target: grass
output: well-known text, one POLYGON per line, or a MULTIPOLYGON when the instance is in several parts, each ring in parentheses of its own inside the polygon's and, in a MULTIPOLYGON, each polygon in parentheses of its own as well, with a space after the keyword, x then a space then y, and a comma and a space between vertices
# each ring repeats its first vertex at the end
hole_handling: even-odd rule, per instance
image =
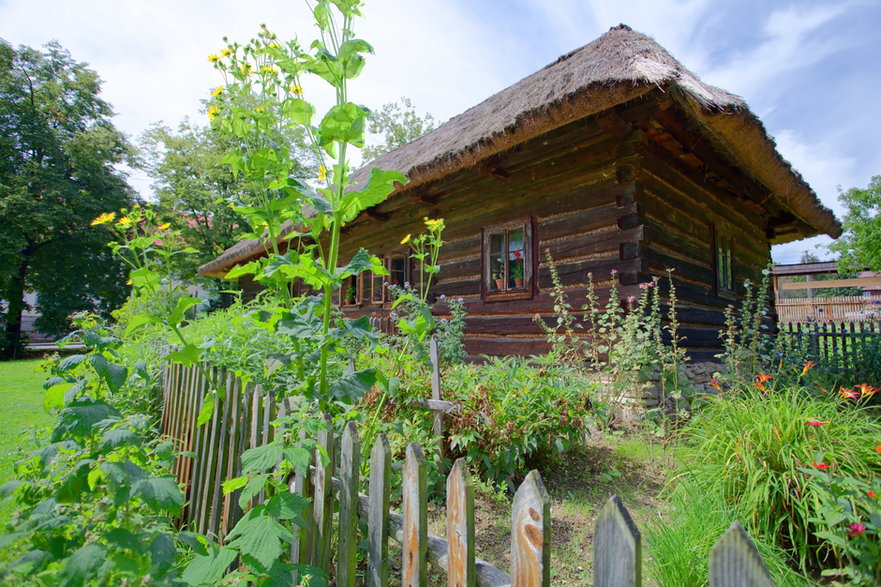
MULTIPOLYGON (((43 410, 43 391, 41 386, 46 377, 44 372, 36 370, 42 360, 20 360, 22 361, 0 362, 0 411, 3 415, 3 424, 0 428, 0 485, 14 478, 14 463, 36 446, 34 430, 49 427, 54 419, 43 410)), ((12 511, 11 504, 0 504, 0 520, 8 520, 12 511)))

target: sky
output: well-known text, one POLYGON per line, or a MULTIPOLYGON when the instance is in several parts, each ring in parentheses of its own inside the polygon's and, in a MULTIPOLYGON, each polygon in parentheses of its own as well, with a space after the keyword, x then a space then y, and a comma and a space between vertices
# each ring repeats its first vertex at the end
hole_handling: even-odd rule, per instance
MULTIPOLYGON (((881 116, 881 0, 822 1, 732 0, 367 0, 355 34, 371 43, 375 50, 361 76, 350 85, 349 98, 374 109, 406 95, 420 113, 431 113, 439 122, 451 118, 621 23, 652 37, 702 80, 743 97, 777 142, 779 152, 804 176, 826 206, 843 217, 837 197, 839 188, 866 187, 873 175, 881 175, 881 116)), ((224 46, 223 36, 242 43, 255 36, 263 22, 281 37, 312 41, 316 32, 304 2, 271 0, 189 0, 137 2, 113 0, 0 0, 0 37, 11 44, 37 47, 56 39, 79 61, 86 62, 104 80, 102 97, 115 107, 114 123, 134 141, 151 125, 160 121, 173 127, 187 117, 204 122, 201 101, 222 81, 206 58, 224 46)), ((830 239, 821 237, 773 247, 775 262, 796 263, 805 249, 825 259, 832 257, 820 246, 830 239)), ((134 170, 129 182, 147 197, 151 193, 149 177, 134 170)), ((326 98, 312 96, 307 85, 307 97, 329 107, 326 98)))

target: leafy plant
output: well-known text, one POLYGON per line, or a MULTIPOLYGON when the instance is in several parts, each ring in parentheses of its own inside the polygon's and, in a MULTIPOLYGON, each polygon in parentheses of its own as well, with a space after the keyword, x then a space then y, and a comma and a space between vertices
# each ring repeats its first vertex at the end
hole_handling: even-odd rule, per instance
POLYGON ((176 481, 168 472, 175 456, 172 443, 153 440, 149 415, 121 411, 130 383, 146 375, 143 363, 131 367, 118 361, 121 341, 93 315, 78 316, 73 337, 85 344, 88 352, 57 360, 52 369, 53 376, 47 381, 45 406, 59 412, 49 443, 16 465, 19 478, 4 485, 0 493, 15 499, 20 507, 13 521, 13 532, 3 537, 1 543, 29 545, 26 551, 2 571, 4 578, 70 585, 89 583, 117 584, 149 576, 158 582, 174 582, 178 573, 173 564, 177 553, 172 518, 179 514, 184 499, 176 481))
MULTIPOLYGON (((734 520, 745 522, 746 518, 741 517, 718 495, 705 492, 686 479, 677 484, 667 493, 665 501, 672 507, 669 513, 651 523, 646 532, 646 549, 649 554, 647 571, 660 587, 699 587, 707 584, 709 573, 708 563, 712 546, 728 529, 734 520)), ((753 536, 752 540, 776 584, 791 586, 809 584, 806 578, 800 576, 788 567, 786 553, 771 541, 753 536)))
POLYGON ((710 398, 684 433, 687 443, 682 452, 684 463, 681 474, 693 479, 701 491, 718 496, 739 516, 748 521, 753 535, 775 541, 804 572, 835 561, 834 548, 819 535, 817 523, 819 492, 811 477, 804 474, 803 469, 815 468, 868 481, 881 471, 874 448, 881 433, 881 427, 865 410, 828 397, 813 397, 798 386, 774 386, 763 376, 752 383, 737 384, 731 392, 710 398), (817 452, 825 455, 819 461, 817 452))

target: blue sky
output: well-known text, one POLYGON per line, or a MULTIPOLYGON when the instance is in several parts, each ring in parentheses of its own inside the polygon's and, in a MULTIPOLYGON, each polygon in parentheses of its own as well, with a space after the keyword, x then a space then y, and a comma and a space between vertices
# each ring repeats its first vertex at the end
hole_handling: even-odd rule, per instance
MULTIPOLYGON (((357 33, 375 46, 376 53, 350 91, 355 100, 374 108, 407 95, 419 110, 446 120, 623 22, 651 36, 704 81, 744 97, 778 143, 779 150, 810 183, 824 203, 841 216, 836 187, 865 187, 873 175, 881 175, 881 123, 878 114, 881 86, 881 0, 823 1, 685 0, 368 0, 357 33)), ((254 35, 263 21, 282 36, 311 40, 314 30, 302 2, 265 0, 247 3, 229 0, 125 2, 109 0, 0 0, 0 37, 11 43, 38 46, 56 38, 78 60, 87 62, 104 80, 104 97, 116 108, 116 124, 133 139, 156 120, 174 126, 185 116, 200 118, 200 102, 220 81, 205 57, 221 48, 223 35, 242 42, 254 35)), ((820 238, 774 248, 775 261, 795 263, 804 249, 825 255, 813 245, 829 240, 820 238)), ((149 180, 135 172, 130 180, 142 193, 149 194, 149 180)))

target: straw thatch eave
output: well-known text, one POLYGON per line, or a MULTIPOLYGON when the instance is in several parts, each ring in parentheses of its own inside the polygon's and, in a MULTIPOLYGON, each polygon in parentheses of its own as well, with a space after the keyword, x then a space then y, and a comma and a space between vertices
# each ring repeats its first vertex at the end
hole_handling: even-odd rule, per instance
MULTIPOLYGON (((630 102, 658 89, 672 96, 710 139, 716 149, 742 173, 765 186, 769 196, 790 212, 795 221, 790 223, 786 231, 770 234, 771 242, 785 242, 820 232, 838 237, 841 228, 831 211, 821 205, 816 195, 798 173, 781 157, 761 123, 739 97, 702 82, 652 39, 620 24, 593 42, 559 58, 554 62, 448 121, 430 133, 380 157, 353 173, 352 180, 356 185, 365 183, 372 167, 401 171, 410 178, 409 185, 398 187, 397 194, 412 194, 462 169, 476 166, 496 155, 574 121, 602 113, 618 105, 630 102)), ((262 253, 263 245, 257 241, 242 241, 199 269, 200 274, 222 276, 237 263, 262 253)))

